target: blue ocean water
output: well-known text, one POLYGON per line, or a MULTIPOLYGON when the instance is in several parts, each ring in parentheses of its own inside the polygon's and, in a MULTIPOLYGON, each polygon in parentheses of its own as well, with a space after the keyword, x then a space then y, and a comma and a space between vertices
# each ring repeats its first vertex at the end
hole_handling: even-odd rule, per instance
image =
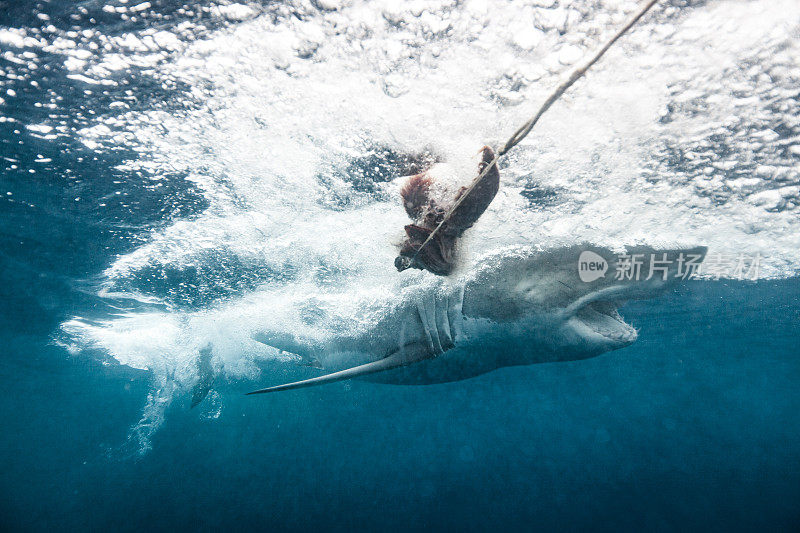
MULTIPOLYGON (((586 361, 505 369, 467 381, 443 385, 408 387, 355 382, 256 398, 242 396, 259 382, 224 383, 218 391, 226 408, 217 420, 208 420, 184 398, 169 407, 169 421, 153 438, 153 450, 142 456, 128 454, 123 445, 127 429, 137 418, 150 384, 147 372, 105 365, 86 357, 65 357, 62 349, 47 344, 48 328, 38 325, 46 314, 30 301, 4 322, 3 477, 2 519, 9 530, 82 529, 193 529, 244 528, 287 530, 414 529, 485 530, 497 527, 524 530, 795 530, 800 493, 798 332, 800 281, 749 283, 698 282, 652 302, 629 304, 623 312, 641 330, 641 340, 629 348, 586 361)), ((314 373, 270 368, 277 382, 314 373)))
MULTIPOLYGON (((257 353, 233 334, 242 302, 268 288, 318 292, 331 285, 393 283, 391 241, 380 227, 400 227, 392 193, 382 188, 419 146, 453 157, 475 146, 465 126, 503 112, 500 124, 473 133, 498 138, 518 122, 519 96, 531 97, 560 73, 570 47, 591 48, 598 12, 610 27, 619 2, 533 2, 492 10, 511 19, 533 12, 542 44, 529 46, 529 36, 488 43, 487 49, 546 64, 554 46, 557 66, 538 74, 499 65, 477 92, 458 75, 475 73, 462 57, 489 68, 470 23, 501 24, 471 4, 442 2, 428 8, 367 7, 357 2, 195 2, 0 2, 0 313, 1 353, 0 524, 4 530, 423 530, 797 530, 800 523, 800 281, 797 274, 798 123, 797 12, 761 2, 668 2, 621 57, 648 56, 635 43, 655 37, 657 49, 694 50, 692 32, 725 11, 737 25, 756 18, 740 49, 698 34, 704 54, 673 54, 707 76, 636 77, 649 60, 622 68, 621 79, 601 68, 598 80, 630 97, 584 86, 543 135, 503 169, 505 191, 487 220, 523 228, 517 232, 482 228, 494 243, 559 240, 577 226, 588 240, 683 240, 765 256, 764 276, 756 280, 692 280, 653 300, 627 302, 620 313, 639 330, 639 340, 627 348, 582 361, 501 369, 470 380, 430 386, 397 386, 355 381, 260 397, 242 395, 255 388, 317 375, 320 371, 257 353), (429 118, 428 132, 408 132, 400 109, 419 119, 430 105, 407 79, 441 82, 441 100, 460 112, 456 118, 429 118), (190 409, 197 350, 180 350, 210 341, 226 347, 215 365, 213 388, 202 404, 190 409), (350 64, 350 28, 358 28, 367 64, 350 64), (576 124, 569 121, 599 100, 610 109, 576 124), (266 30, 291 41, 285 58, 281 40, 260 39, 266 30), (760 35, 761 22, 772 28, 773 16, 788 22, 760 35), (712 56, 720 70, 709 72, 700 55, 712 56), (648 101, 648 82, 665 90, 648 101), (288 214, 325 222, 308 227, 288 214), (438 138, 452 130, 455 148, 438 138), (174 327, 178 341, 158 335, 174 327), (456 73, 455 88, 440 80, 456 73), (459 61, 447 62, 448 46, 459 61)), ((476 253, 492 249, 479 239, 470 244, 476 253)))

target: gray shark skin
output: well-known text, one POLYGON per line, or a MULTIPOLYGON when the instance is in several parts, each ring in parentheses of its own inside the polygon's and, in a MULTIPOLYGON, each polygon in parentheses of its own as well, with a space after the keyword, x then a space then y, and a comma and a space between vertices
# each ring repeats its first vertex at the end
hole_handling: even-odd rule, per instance
POLYGON ((623 252, 587 245, 541 251, 521 247, 483 258, 470 273, 454 280, 430 277, 424 282, 404 288, 400 298, 372 299, 359 303, 359 316, 347 316, 337 313, 336 307, 319 299, 295 304, 315 309, 304 317, 307 334, 265 330, 254 338, 260 342, 294 354, 333 373, 298 382, 262 389, 251 394, 299 388, 359 377, 382 383, 403 384, 433 384, 467 379, 503 367, 585 359, 627 346, 637 340, 637 331, 623 320, 617 310, 627 300, 653 298, 683 280, 689 258, 697 265, 705 256, 706 248, 658 249, 645 246, 629 247, 623 252), (609 270, 593 281, 581 281, 578 270, 579 256, 589 250, 606 260, 609 270), (636 258, 638 275, 620 276, 615 266, 620 255, 636 258))

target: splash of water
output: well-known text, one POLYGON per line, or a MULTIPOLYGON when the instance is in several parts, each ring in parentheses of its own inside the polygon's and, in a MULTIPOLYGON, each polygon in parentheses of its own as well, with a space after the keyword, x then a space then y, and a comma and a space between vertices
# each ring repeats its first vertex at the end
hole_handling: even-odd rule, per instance
MULTIPOLYGON (((450 162, 467 181, 475 173, 470 158, 484 144, 498 144, 523 121, 566 72, 637 8, 633 1, 531 1, 525 5, 488 2, 288 2, 262 9, 240 4, 205 6, 203 22, 181 23, 160 32, 146 27, 116 34, 2 31, 0 37, 15 62, 35 62, 35 50, 59 55, 73 78, 95 91, 108 91, 108 110, 78 129, 57 118, 25 126, 46 140, 76 135, 87 148, 102 154, 123 147, 138 154, 119 164, 117 170, 149 176, 155 187, 163 176, 180 175, 203 196, 208 206, 194 217, 177 217, 153 231, 139 248, 116 259, 102 274, 101 295, 160 305, 160 310, 136 311, 102 320, 75 319, 63 325, 77 346, 98 345, 122 364, 151 370, 156 384, 135 434, 145 448, 171 398, 197 382, 197 351, 208 342, 214 345, 213 369, 236 379, 257 377, 259 359, 288 357, 250 340, 262 320, 281 320, 271 313, 276 299, 298 294, 396 292, 401 285, 418 281, 419 275, 394 273, 392 262, 405 217, 396 195, 401 162, 425 152, 450 162), (121 86, 131 70, 164 93, 164 103, 135 101, 121 86)), ((668 3, 629 35, 551 111, 506 161, 500 195, 465 241, 462 252, 466 269, 472 257, 514 244, 557 246, 586 241, 609 246, 638 243, 706 244, 712 252, 762 254, 764 278, 796 275, 800 245, 797 214, 800 204, 800 128, 798 102, 800 5, 792 1, 737 1, 668 3)), ((120 4, 108 15, 146 16, 120 4)))

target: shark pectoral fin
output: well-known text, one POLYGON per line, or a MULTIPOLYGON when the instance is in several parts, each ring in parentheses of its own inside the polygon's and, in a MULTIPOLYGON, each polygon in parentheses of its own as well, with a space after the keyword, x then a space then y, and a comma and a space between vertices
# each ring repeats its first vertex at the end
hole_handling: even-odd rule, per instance
POLYGON ((248 395, 258 394, 309 387, 346 380, 366 375, 393 369, 434 357, 429 351, 416 344, 402 348, 383 359, 340 371, 321 376, 300 381, 266 388, 246 393, 248 395))

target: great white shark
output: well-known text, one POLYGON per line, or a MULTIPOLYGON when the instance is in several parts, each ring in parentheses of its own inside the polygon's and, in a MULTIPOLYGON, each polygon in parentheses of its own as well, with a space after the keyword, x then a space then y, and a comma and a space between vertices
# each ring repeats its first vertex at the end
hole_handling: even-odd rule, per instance
POLYGON ((618 308, 627 300, 653 298, 688 277, 705 257, 706 248, 659 248, 637 246, 615 251, 595 246, 574 246, 545 251, 523 247, 484 257, 467 273, 454 279, 426 276, 424 281, 406 286, 400 294, 360 301, 357 315, 339 313, 335 304, 317 296, 292 303, 295 307, 314 311, 301 313, 304 327, 294 331, 266 329, 254 336, 256 340, 277 349, 295 354, 307 362, 331 372, 318 377, 269 387, 247 394, 260 394, 325 384, 355 378, 394 384, 432 384, 466 379, 503 367, 585 359, 628 346, 636 340, 639 333, 619 315, 618 308), (594 261, 592 276, 581 275, 578 268, 588 253, 594 261))

